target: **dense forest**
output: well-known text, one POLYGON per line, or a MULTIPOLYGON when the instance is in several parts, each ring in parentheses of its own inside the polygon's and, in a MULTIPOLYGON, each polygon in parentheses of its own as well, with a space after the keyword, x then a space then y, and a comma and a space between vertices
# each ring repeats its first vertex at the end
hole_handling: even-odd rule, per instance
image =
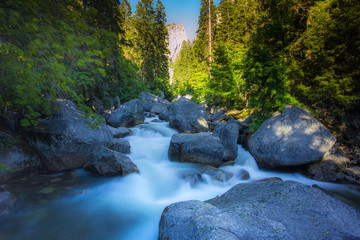
POLYGON ((190 94, 197 103, 206 100, 209 106, 219 106, 229 109, 246 109, 245 115, 255 111, 257 116, 252 129, 257 128, 262 121, 274 111, 283 109, 286 104, 295 104, 303 106, 331 125, 341 125, 347 115, 356 112, 360 106, 360 2, 355 0, 277 0, 221 0, 217 7, 212 0, 202 0, 201 4, 197 37, 193 42, 184 43, 179 56, 175 62, 168 62, 166 15, 161 1, 145 0, 139 1, 134 12, 127 0, 37 0, 1 1, 0 6, 0 71, 0 114, 16 113, 23 126, 36 126, 38 117, 48 113, 51 98, 69 98, 88 114, 93 114, 89 104, 94 99, 100 99, 108 108, 112 99, 119 95, 122 102, 138 97, 140 92, 144 90, 159 94, 162 90, 170 101, 175 94, 182 95, 190 94), (170 64, 174 69, 174 81, 170 88, 168 69, 170 64))
POLYGON ((190 94, 198 101, 206 100, 208 104, 232 108, 257 110, 257 122, 254 127, 258 127, 261 122, 275 110, 283 109, 286 104, 295 104, 303 106, 331 125, 341 125, 346 115, 360 110, 360 2, 349 0, 325 0, 321 1, 305 0, 251 0, 247 1, 233 0, 222 0, 217 7, 210 0, 202 0, 201 5, 197 38, 192 44, 188 42, 183 45, 180 55, 174 64, 174 89, 177 94, 190 94))
POLYGON ((172 98, 168 82, 168 72, 166 15, 161 1, 145 0, 139 1, 133 14, 128 0, 125 0, 88 0, 80 1, 70 0, 23 0, 19 1, 0 1, 0 72, 0 112, 3 116, 7 114, 16 112, 22 126, 36 126, 38 117, 48 113, 50 101, 55 98, 65 98, 73 101, 88 114, 93 114, 89 103, 95 98, 99 99, 110 107, 110 100, 117 96, 124 102, 137 97, 141 91, 146 90, 156 93, 164 91, 167 97, 172 98))

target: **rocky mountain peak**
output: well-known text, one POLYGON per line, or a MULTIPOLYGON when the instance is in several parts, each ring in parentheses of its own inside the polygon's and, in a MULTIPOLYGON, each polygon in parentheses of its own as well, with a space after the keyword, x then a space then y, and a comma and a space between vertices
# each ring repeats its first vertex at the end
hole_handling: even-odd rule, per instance
POLYGON ((189 39, 187 33, 184 28, 182 24, 178 23, 174 23, 176 24, 171 24, 167 25, 167 27, 169 35, 169 44, 168 48, 170 52, 169 58, 173 61, 175 61, 181 49, 181 48, 183 41, 188 41, 189 39))

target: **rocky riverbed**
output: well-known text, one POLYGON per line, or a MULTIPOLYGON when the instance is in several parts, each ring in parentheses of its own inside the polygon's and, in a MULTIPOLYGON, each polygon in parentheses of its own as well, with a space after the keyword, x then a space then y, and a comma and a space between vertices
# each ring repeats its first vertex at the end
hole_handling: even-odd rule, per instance
POLYGON ((283 113, 276 113, 252 136, 249 130, 250 120, 239 121, 220 111, 209 111, 193 102, 182 98, 173 103, 143 91, 141 100, 133 100, 120 106, 109 115, 106 123, 93 131, 89 120, 69 101, 59 100, 53 103, 56 107, 50 116, 40 120, 41 126, 37 129, 25 129, 21 139, 10 133, 2 132, 0 138, 17 143, 1 153, 0 163, 9 166, 1 169, 0 221, 5 222, 0 227, 0 237, 6 239, 23 239, 27 237, 38 239, 157 239, 219 239, 260 238, 283 239, 310 239, 313 235, 318 239, 340 238, 347 239, 360 238, 357 227, 360 223, 358 210, 360 197, 359 186, 325 182, 336 181, 359 184, 359 176, 344 153, 335 145, 336 139, 324 126, 304 109, 288 106, 283 113), (247 145, 251 155, 238 144, 247 145), (307 178, 303 174, 324 181, 320 182, 307 178), (310 230, 302 221, 314 227, 310 230), (253 182, 268 179, 258 183, 253 182))

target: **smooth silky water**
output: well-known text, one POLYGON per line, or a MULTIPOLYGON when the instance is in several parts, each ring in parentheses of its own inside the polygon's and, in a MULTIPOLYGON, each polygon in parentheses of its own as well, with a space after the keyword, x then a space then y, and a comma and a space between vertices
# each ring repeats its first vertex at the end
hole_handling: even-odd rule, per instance
POLYGON ((32 239, 41 240, 56 239, 97 240, 101 239, 112 240, 156 240, 158 235, 158 225, 163 209, 171 203, 188 200, 206 200, 222 194, 235 184, 249 182, 271 177, 279 177, 285 180, 294 180, 309 185, 315 184, 326 190, 332 195, 354 206, 359 209, 360 192, 358 187, 354 186, 320 182, 309 179, 298 173, 285 173, 259 170, 253 157, 240 146, 235 165, 221 168, 235 174, 243 168, 250 173, 251 178, 245 181, 238 179, 234 176, 229 182, 223 183, 213 180, 209 176, 203 175, 203 180, 194 186, 187 183, 181 178, 182 173, 187 172, 192 169, 192 164, 172 162, 168 160, 168 149, 171 137, 176 131, 169 128, 167 122, 150 122, 156 118, 148 118, 145 123, 132 129, 134 134, 126 138, 131 143, 131 152, 130 157, 140 170, 140 174, 131 174, 124 177, 106 178, 98 177, 81 169, 67 173, 50 175, 39 175, 13 181, 4 187, 15 195, 18 200, 15 207, 11 213, 5 217, 0 218, 0 239, 32 239))

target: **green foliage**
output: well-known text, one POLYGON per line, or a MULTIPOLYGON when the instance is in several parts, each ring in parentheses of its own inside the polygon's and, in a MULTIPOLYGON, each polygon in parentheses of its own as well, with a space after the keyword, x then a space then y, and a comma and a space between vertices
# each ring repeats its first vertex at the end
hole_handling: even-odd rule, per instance
MULTIPOLYGON (((194 55, 200 63, 201 62, 206 62, 208 66, 210 64, 209 59, 209 45, 210 47, 209 38, 209 31, 210 33, 209 24, 209 0, 201 0, 201 5, 199 18, 198 23, 197 37, 195 41, 194 42, 194 55)), ((213 34, 216 24, 216 7, 213 0, 210 1, 211 19, 211 27, 212 33, 211 37, 212 41, 213 41, 215 34, 213 34)))
POLYGON ((136 31, 135 37, 136 49, 139 54, 140 62, 140 77, 150 89, 160 83, 155 78, 168 79, 168 59, 167 55, 168 51, 167 46, 168 32, 166 28, 166 16, 163 5, 160 0, 157 1, 156 8, 153 7, 154 3, 153 0, 142 0, 137 3, 134 19, 134 23, 136 31))
POLYGON ((3 171, 9 171, 10 169, 10 167, 4 164, 0 163, 0 173, 3 171))
POLYGON ((241 1, 221 0, 217 8, 212 7, 212 16, 217 15, 216 21, 212 21, 215 32, 212 38, 214 49, 212 56, 213 60, 210 64, 208 52, 209 41, 208 16, 208 1, 203 0, 201 4, 197 37, 193 44, 184 44, 179 56, 174 65, 174 79, 173 88, 175 93, 183 95, 188 94, 195 96, 196 100, 205 99, 211 105, 216 105, 228 108, 254 108, 258 111, 251 129, 255 130, 273 112, 284 108, 286 104, 300 105, 309 109, 317 116, 339 118, 360 108, 360 2, 355 0, 323 0, 319 1, 307 0, 257 0, 241 1))
POLYGON ((92 0, 82 2, 69 0, 61 1, 40 0, 35 2, 30 0, 21 0, 19 1, 1 1, 0 6, 0 67, 0 114, 4 114, 9 111, 18 112, 21 118, 21 126, 37 126, 37 118, 50 113, 49 102, 56 98, 65 98, 73 101, 92 119, 91 123, 95 125, 100 124, 92 110, 85 105, 85 100, 91 97, 102 98, 120 96, 123 102, 137 97, 141 91, 145 90, 145 86, 138 78, 138 65, 123 56, 122 46, 129 46, 128 42, 124 42, 125 37, 130 37, 123 32, 129 28, 123 28, 123 23, 129 24, 129 15, 132 9, 120 9, 118 0, 108 0, 104 1, 92 0))
POLYGON ((212 64, 211 75, 211 79, 208 85, 208 90, 206 96, 206 100, 210 105, 225 106, 230 107, 235 106, 242 109, 245 105, 245 97, 244 93, 245 87, 245 81, 242 76, 243 74, 242 63, 244 56, 244 48, 238 48, 232 44, 223 45, 216 45, 214 53, 214 63, 212 64))
POLYGON ((347 1, 329 0, 327 1, 321 1, 311 8, 311 12, 308 21, 307 29, 302 35, 291 47, 291 53, 294 57, 294 64, 292 78, 297 82, 294 86, 294 91, 301 101, 324 115, 331 115, 340 116, 344 114, 349 110, 358 108, 360 105, 360 74, 359 70, 360 62, 360 1, 347 1))
POLYGON ((268 114, 278 110, 283 110, 287 104, 293 105, 298 103, 290 94, 290 82, 287 77, 286 72, 286 64, 280 60, 278 60, 271 56, 270 49, 266 46, 254 46, 248 50, 244 63, 244 73, 243 77, 246 79, 245 88, 246 94, 249 99, 249 103, 250 107, 259 107, 268 114))

